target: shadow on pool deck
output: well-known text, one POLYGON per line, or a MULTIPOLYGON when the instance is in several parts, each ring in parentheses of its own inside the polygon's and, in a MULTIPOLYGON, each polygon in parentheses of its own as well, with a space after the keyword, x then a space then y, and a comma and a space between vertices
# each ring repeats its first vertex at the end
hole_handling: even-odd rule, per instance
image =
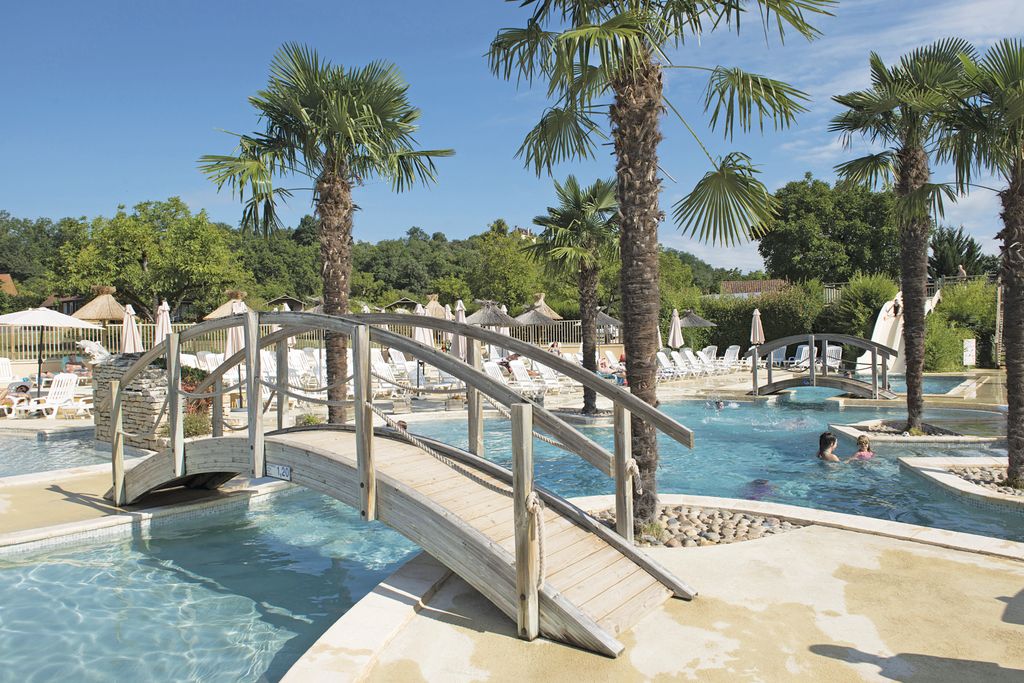
POLYGON ((1002 667, 998 663, 909 653, 900 653, 887 657, 874 655, 851 647, 825 644, 811 645, 809 650, 815 654, 840 660, 852 664, 870 664, 879 668, 879 673, 882 677, 898 681, 968 681, 972 683, 995 682, 1018 682, 1024 679, 1024 669, 1002 667))

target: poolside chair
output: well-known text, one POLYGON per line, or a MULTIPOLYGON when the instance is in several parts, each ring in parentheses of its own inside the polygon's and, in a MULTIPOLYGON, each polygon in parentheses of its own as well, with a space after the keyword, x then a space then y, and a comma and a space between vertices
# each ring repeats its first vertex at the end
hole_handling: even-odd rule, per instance
POLYGON ((722 358, 717 361, 716 365, 724 372, 733 372, 738 364, 739 353, 740 349, 740 345, 732 345, 727 348, 722 358))
POLYGON ((543 383, 536 380, 530 375, 522 361, 518 359, 509 360, 508 366, 513 380, 509 385, 524 396, 541 396, 546 393, 546 389, 543 383))
POLYGON ((197 358, 194 354, 181 353, 179 357, 180 361, 182 367, 188 367, 197 369, 201 369, 197 358))
POLYGON ((604 353, 605 357, 609 364, 609 367, 613 369, 621 369, 622 365, 619 360, 617 356, 609 349, 605 349, 604 353))
POLYGON ((12 365, 10 359, 5 357, 0 357, 0 386, 5 386, 17 379, 13 374, 12 365))
POLYGON ((681 378, 683 376, 679 368, 672 363, 663 351, 657 351, 656 356, 658 365, 657 378, 662 381, 670 381, 681 378))
POLYGON ((39 413, 48 418, 55 418, 62 407, 71 407, 75 400, 75 391, 78 386, 79 376, 71 373, 61 373, 54 376, 51 384, 49 393, 45 396, 31 399, 14 407, 15 413, 19 415, 26 416, 35 413, 39 413))
POLYGON ((0 388, 0 414, 9 417, 15 412, 15 407, 21 404, 26 403, 31 399, 31 395, 27 393, 12 391, 7 388, 0 388))
POLYGON ((483 362, 484 372, 493 380, 503 385, 508 386, 509 382, 504 373, 500 365, 495 361, 487 360, 483 362))
POLYGON ((842 365, 842 356, 843 350, 842 346, 836 345, 829 345, 827 352, 827 358, 825 359, 828 369, 837 371, 841 369, 842 365))
POLYGON ((786 355, 787 347, 783 346, 776 349, 771 352, 768 361, 774 367, 783 367, 786 362, 786 355))
POLYGON ((680 376, 684 378, 689 376, 694 377, 698 376, 700 373, 700 369, 692 366, 682 354, 676 350, 672 350, 669 355, 680 376))
POLYGON ((802 344, 797 347, 796 356, 787 359, 786 364, 790 369, 797 370, 804 370, 809 368, 810 358, 808 345, 802 344))
POLYGON ((564 389, 568 389, 571 385, 569 382, 569 378, 562 375, 546 365, 539 363, 533 365, 538 372, 543 383, 548 392, 553 393, 561 393, 564 389))
POLYGON ((708 375, 715 374, 716 370, 713 365, 706 360, 703 356, 696 354, 688 347, 684 347, 682 351, 683 355, 693 368, 697 370, 699 374, 708 375))

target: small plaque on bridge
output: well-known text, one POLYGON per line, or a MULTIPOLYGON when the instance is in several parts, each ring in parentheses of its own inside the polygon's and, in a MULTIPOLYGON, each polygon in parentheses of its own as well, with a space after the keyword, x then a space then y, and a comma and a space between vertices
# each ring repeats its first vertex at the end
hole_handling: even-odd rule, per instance
POLYGON ((266 476, 286 481, 291 481, 291 470, 290 466, 267 464, 266 467, 266 476))

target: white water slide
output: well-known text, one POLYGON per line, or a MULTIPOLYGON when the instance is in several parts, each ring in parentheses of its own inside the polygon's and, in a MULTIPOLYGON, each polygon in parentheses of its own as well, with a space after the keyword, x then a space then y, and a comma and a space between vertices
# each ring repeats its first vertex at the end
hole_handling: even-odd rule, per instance
MULTIPOLYGON (((888 372, 892 374, 902 374, 905 370, 905 344, 903 336, 903 313, 902 292, 899 292, 893 300, 889 301, 882 307, 876 320, 871 341, 899 350, 898 355, 889 359, 888 372)), ((868 350, 858 358, 856 366, 858 374, 871 374, 871 354, 868 350)), ((937 291, 934 295, 926 299, 925 306, 926 317, 932 311, 941 299, 941 291, 937 291)))

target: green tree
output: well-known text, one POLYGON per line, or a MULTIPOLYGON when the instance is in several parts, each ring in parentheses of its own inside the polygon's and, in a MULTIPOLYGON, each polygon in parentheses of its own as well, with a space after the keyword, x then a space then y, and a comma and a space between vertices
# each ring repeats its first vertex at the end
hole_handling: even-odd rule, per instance
MULTIPOLYGON (((571 175, 562 183, 554 182, 558 206, 548 207, 545 215, 536 216, 532 222, 543 229, 536 241, 524 248, 550 272, 575 276, 577 280, 584 368, 596 374, 598 296, 599 274, 601 254, 615 251, 618 234, 616 223, 617 208, 614 181, 599 179, 587 188, 581 187, 575 176, 571 175)), ((596 391, 585 387, 582 414, 594 414, 597 410, 596 391)))
POLYGON ((511 310, 517 310, 531 299, 540 278, 539 268, 532 258, 522 250, 522 241, 508 233, 491 229, 482 235, 472 237, 468 241, 475 253, 475 259, 467 275, 467 282, 475 298, 497 301, 506 304, 511 310))
POLYGON ((1024 42, 1019 39, 1005 39, 996 43, 980 58, 965 49, 960 57, 964 67, 962 89, 949 99, 940 146, 940 157, 954 161, 959 188, 972 189, 972 174, 980 169, 1001 178, 1003 185, 998 193, 1002 206, 1002 229, 997 236, 1002 242, 999 275, 1004 288, 1004 335, 1008 409, 1007 432, 1009 466, 1006 479, 1011 486, 1024 489, 1024 105, 1024 42))
MULTIPOLYGON (((656 360, 659 308, 658 241, 660 174, 657 154, 662 114, 667 110, 680 112, 664 98, 662 79, 665 68, 674 68, 668 50, 718 27, 739 27, 749 3, 678 0, 522 0, 531 10, 526 27, 501 29, 492 42, 487 59, 494 74, 507 80, 544 80, 548 91, 557 101, 547 109, 525 139, 517 154, 539 174, 562 161, 593 157, 605 133, 597 119, 604 112, 610 121, 620 216, 622 312, 628 381, 633 395, 656 405, 656 360)), ((715 160, 700 143, 712 168, 674 208, 676 223, 706 241, 731 243, 762 231, 772 213, 772 201, 749 157, 736 151, 715 160)), ((697 67, 710 75, 703 104, 713 126, 721 124, 726 136, 769 123, 786 127, 803 108, 804 94, 784 83, 739 69, 697 67)), ((634 503, 638 522, 650 521, 657 507, 657 442, 654 427, 639 419, 632 420, 632 451, 640 467, 643 492, 634 503)), ((810 39, 817 34, 805 15, 823 13, 833 4, 832 0, 760 0, 750 3, 760 14, 766 36, 770 26, 782 34, 790 28, 810 39)))
MULTIPOLYGON (((393 65, 376 61, 363 68, 344 69, 321 60, 316 51, 295 43, 282 46, 273 60, 267 88, 248 99, 264 124, 264 129, 239 137, 239 147, 234 155, 208 155, 201 158, 201 169, 221 188, 227 185, 244 199, 243 226, 268 233, 278 225, 274 202, 293 193, 274 184, 276 178, 306 177, 314 183, 314 202, 320 223, 319 236, 323 283, 324 313, 331 315, 347 314, 352 264, 353 186, 375 176, 390 182, 397 193, 419 182, 432 183, 435 178, 434 158, 453 154, 452 150, 415 150, 413 138, 421 112, 408 101, 408 86, 393 65)), ((342 335, 330 333, 325 341, 329 399, 338 403, 329 407, 329 421, 343 422, 347 370, 346 341, 342 335)))
POLYGON ((939 112, 945 102, 946 93, 956 86, 962 71, 958 54, 972 51, 970 44, 958 39, 947 39, 913 51, 888 68, 877 54, 871 53, 869 60, 872 88, 833 97, 846 110, 832 119, 831 130, 840 132, 848 142, 855 134, 889 146, 886 150, 843 163, 836 168, 843 178, 870 186, 892 181, 897 199, 896 210, 900 242, 900 264, 906 362, 908 430, 921 428, 923 408, 923 376, 925 341, 925 309, 929 239, 932 223, 929 213, 942 214, 942 196, 952 197, 948 186, 931 182, 928 148, 938 134, 939 112))
POLYGON ((848 183, 838 183, 834 186, 814 178, 808 172, 802 180, 787 183, 774 194, 780 210, 771 223, 771 229, 759 238, 758 248, 770 276, 796 282, 817 279, 828 282, 847 282, 858 272, 897 276, 899 269, 897 254, 899 248, 898 235, 892 213, 893 195, 889 192, 873 192, 864 187, 848 183))
POLYGON ((983 253, 980 243, 964 231, 963 225, 956 229, 941 226, 936 229, 931 238, 928 262, 928 271, 931 278, 956 277, 959 273, 958 266, 962 265, 966 273, 971 276, 983 275, 998 269, 998 259, 983 253))
POLYGON ((161 300, 166 299, 176 311, 185 303, 207 308, 218 303, 224 290, 246 285, 249 277, 239 265, 231 248, 229 232, 210 222, 204 211, 193 215, 180 198, 170 198, 165 202, 140 202, 129 214, 122 206, 112 218, 98 218, 93 220, 85 246, 68 241, 59 251, 67 276, 67 285, 72 292, 85 293, 94 285, 110 285, 116 288, 119 296, 133 305, 141 315, 152 319, 161 300))
POLYGON ((454 305, 460 298, 464 301, 471 301, 473 296, 470 287, 464 279, 456 275, 444 275, 433 279, 430 284, 431 293, 438 294, 440 303, 454 305))

